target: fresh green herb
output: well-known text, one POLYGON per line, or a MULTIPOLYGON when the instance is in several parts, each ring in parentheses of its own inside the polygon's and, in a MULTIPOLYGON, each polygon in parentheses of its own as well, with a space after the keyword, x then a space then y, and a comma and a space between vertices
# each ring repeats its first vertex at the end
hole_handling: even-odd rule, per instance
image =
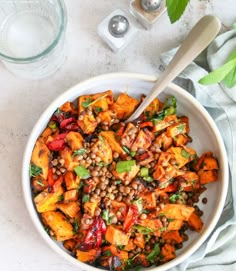
POLYGON ((99 140, 103 142, 104 142, 104 139, 102 135, 98 135, 99 140))
POLYGON ((109 250, 105 250, 107 251, 103 252, 103 255, 106 256, 112 256, 113 255, 111 251, 109 250))
POLYGON ((150 234, 150 233, 154 232, 154 230, 150 228, 139 225, 135 225, 134 224, 133 229, 135 229, 140 233, 146 235, 150 234))
POLYGON ((110 225, 112 222, 112 218, 113 220, 114 215, 111 215, 107 209, 105 209, 102 214, 102 218, 105 220, 107 225, 110 225))
POLYGON ((129 155, 131 155, 129 148, 125 147, 127 146, 122 146, 123 150, 129 155))
POLYGON ((191 157, 191 154, 189 153, 184 149, 181 150, 181 154, 184 158, 188 158, 187 159, 191 157))
POLYGON ((77 234, 77 233, 79 229, 79 223, 76 219, 73 224, 73 233, 74 235, 77 234))
POLYGON ((53 129, 53 130, 57 128, 57 125, 55 121, 50 121, 48 125, 49 128, 53 129))
POLYGON ((89 201, 90 200, 90 196, 88 194, 84 194, 82 198, 82 202, 85 203, 89 201))
POLYGON ((148 210, 143 209, 142 212, 142 213, 149 214, 151 212, 148 210))
POLYGON ((117 185, 121 184, 121 180, 116 180, 115 183, 117 185))
POLYGON ((119 250, 123 250, 125 246, 123 245, 116 245, 116 246, 119 250))
POLYGON ((138 207, 139 214, 140 213, 141 213, 143 209, 142 198, 141 197, 136 200, 132 202, 132 203, 138 207))
POLYGON ((145 111, 145 115, 148 119, 150 116, 150 111, 145 111))
POLYGON ((166 5, 169 18, 172 24, 176 22, 176 21, 180 19, 180 18, 184 12, 190 0, 166 0, 166 5))
POLYGON ((176 219, 172 218, 167 218, 167 221, 170 222, 174 221, 176 219))
POLYGON ((86 179, 90 177, 90 174, 88 170, 82 166, 78 166, 74 168, 75 173, 82 179, 86 179))
POLYGON ((165 216, 167 214, 165 213, 159 213, 158 216, 161 217, 165 216))
POLYGON ((99 107, 100 106, 95 106, 95 109, 96 113, 99 113, 103 111, 103 108, 99 107))
POLYGON ((153 178, 149 176, 145 176, 144 178, 143 176, 143 180, 145 180, 147 182, 153 182, 153 178))
POLYGON ((173 194, 169 197, 169 201, 173 203, 177 201, 180 197, 180 195, 178 194, 173 194))
POLYGON ((176 104, 177 102, 175 97, 173 96, 171 96, 167 98, 164 103, 164 109, 171 107, 176 108, 176 104))
POLYGON ((167 116, 171 115, 176 114, 176 108, 174 107, 171 107, 167 108, 164 110, 165 114, 165 116, 167 116))
POLYGON ((142 167, 140 171, 140 175, 141 177, 145 177, 149 176, 149 169, 145 167, 142 167))
POLYGON ((128 161, 119 161, 116 165, 116 171, 119 173, 130 172, 133 165, 134 166, 136 165, 135 160, 130 160, 128 161))
POLYGON ((131 157, 134 157, 136 155, 136 151, 131 151, 130 153, 131 157))
POLYGON ((86 101, 85 99, 85 101, 80 104, 85 108, 89 107, 92 102, 92 100, 89 96, 86 101))
POLYGON ((50 235, 50 231, 51 231, 49 227, 46 227, 44 228, 47 234, 50 235))
POLYGON ((211 72, 207 75, 201 79, 199 81, 200 84, 207 85, 214 84, 218 83, 223 82, 226 87, 231 88, 236 85, 236 51, 233 51, 230 55, 228 59, 226 60, 225 64, 215 70, 211 72))
POLYGON ((162 232, 166 231, 166 227, 162 227, 158 229, 161 233, 162 232))
POLYGON ((150 262, 150 263, 154 263, 157 257, 160 253, 160 249, 159 244, 155 244, 154 249, 146 256, 146 260, 150 262))
POLYGON ((106 163, 102 161, 101 160, 98 164, 99 168, 100 167, 106 166, 106 163))
POLYGON ((60 195, 59 197, 58 195, 58 201, 63 201, 64 199, 64 195, 60 195))
POLYGON ((31 177, 35 177, 42 173, 42 168, 35 165, 36 164, 31 164, 30 167, 30 175, 31 177))
POLYGON ((132 258, 127 259, 123 262, 125 262, 125 266, 124 270, 128 270, 127 271, 131 269, 129 268, 132 268, 134 260, 134 259, 140 255, 140 253, 137 254, 132 258))
POLYGON ((185 129, 185 125, 183 124, 179 124, 177 127, 177 129, 179 133, 183 133, 184 129, 185 129))
POLYGON ((36 182, 39 186, 44 187, 45 187, 45 184, 41 181, 43 180, 37 180, 36 182))
POLYGON ((86 153, 86 150, 84 148, 80 148, 82 149, 75 150, 72 155, 72 157, 74 157, 78 155, 82 155, 86 153))

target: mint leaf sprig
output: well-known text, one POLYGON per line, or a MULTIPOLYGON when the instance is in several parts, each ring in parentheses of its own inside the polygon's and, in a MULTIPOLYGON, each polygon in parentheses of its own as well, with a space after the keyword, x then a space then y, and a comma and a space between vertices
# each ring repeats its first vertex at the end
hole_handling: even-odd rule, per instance
POLYGON ((180 18, 183 14, 190 0, 166 0, 166 2, 167 12, 170 20, 172 24, 176 22, 176 21, 180 19, 180 18))
POLYGON ((199 83, 203 85, 207 85, 216 84, 222 82, 226 87, 231 88, 235 86, 236 84, 236 51, 233 51, 230 55, 228 59, 226 60, 225 64, 213 71, 199 80, 199 83))

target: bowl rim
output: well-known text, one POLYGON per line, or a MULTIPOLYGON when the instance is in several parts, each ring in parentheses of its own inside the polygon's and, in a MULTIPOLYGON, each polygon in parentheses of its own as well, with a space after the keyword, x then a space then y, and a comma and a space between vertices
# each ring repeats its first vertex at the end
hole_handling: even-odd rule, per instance
MULTIPOLYGON (((88 86, 92 83, 115 79, 135 79, 148 82, 153 83, 157 80, 158 76, 139 73, 120 72, 116 73, 109 73, 100 75, 86 79, 73 86, 55 98, 44 111, 35 124, 28 138, 25 149, 22 162, 22 186, 24 201, 29 214, 34 225, 40 235, 49 246, 61 256, 70 263, 85 270, 92 271, 105 270, 79 261, 61 248, 52 238, 50 238, 44 229, 41 222, 38 217, 38 214, 34 206, 31 194, 31 191, 29 183, 24 181, 29 179, 29 164, 32 151, 32 142, 34 142, 39 135, 37 132, 48 117, 52 113, 55 111, 56 106, 65 102, 76 92, 79 94, 81 88, 88 86)), ((222 157, 223 173, 222 178, 224 181, 220 197, 218 200, 214 215, 208 226, 205 230, 194 243, 190 245, 188 249, 176 258, 160 266, 156 266, 145 269, 144 270, 162 271, 167 270, 181 263, 194 253, 206 240, 212 232, 216 225, 219 219, 223 209, 227 194, 229 177, 228 162, 226 151, 222 137, 214 121, 205 108, 200 103, 200 102, 184 89, 174 83, 170 83, 167 87, 178 93, 185 97, 196 105, 201 113, 211 126, 211 128, 216 136, 217 143, 220 148, 220 153, 222 157)))

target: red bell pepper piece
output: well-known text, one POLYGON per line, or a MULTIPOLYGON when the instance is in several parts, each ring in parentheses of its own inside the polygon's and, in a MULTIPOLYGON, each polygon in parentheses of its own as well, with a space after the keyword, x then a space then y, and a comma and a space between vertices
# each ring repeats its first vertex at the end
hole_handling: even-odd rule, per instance
POLYGON ((66 134, 67 136, 67 133, 63 133, 61 134, 60 134, 53 140, 47 143, 47 146, 50 150, 55 151, 59 151, 64 149, 66 145, 65 140, 64 141, 66 134))
POLYGON ((63 181, 63 179, 62 175, 57 179, 55 180, 53 176, 54 175, 52 171, 52 168, 49 168, 48 175, 48 191, 51 193, 53 193, 58 190, 58 189, 61 185, 63 181))
POLYGON ((125 126, 119 126, 121 127, 117 130, 116 135, 118 136, 122 136, 124 132, 125 126))
POLYGON ((127 232, 137 223, 139 215, 139 211, 137 205, 131 204, 133 205, 130 205, 126 216, 124 221, 123 228, 125 232, 127 232))
POLYGON ((100 248, 100 247, 102 243, 102 236, 105 235, 106 231, 106 225, 102 218, 99 216, 97 217, 95 217, 94 220, 85 237, 84 240, 80 246, 80 249, 83 250, 89 250, 93 248, 100 248))
POLYGON ((76 119, 72 117, 65 119, 61 121, 60 126, 61 129, 63 129, 71 131, 73 130, 74 131, 79 129, 77 122, 76 124, 76 119))
POLYGON ((149 153, 147 152, 144 153, 140 155, 136 156, 136 158, 138 161, 142 161, 145 160, 150 157, 149 153))

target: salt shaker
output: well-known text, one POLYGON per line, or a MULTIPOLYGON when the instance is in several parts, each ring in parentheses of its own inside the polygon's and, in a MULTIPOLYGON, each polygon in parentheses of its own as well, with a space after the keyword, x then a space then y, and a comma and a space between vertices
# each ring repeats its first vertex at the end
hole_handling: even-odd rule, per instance
POLYGON ((108 45, 112 50, 116 53, 120 51, 126 47, 133 38, 138 30, 135 25, 134 25, 130 16, 120 9, 116 9, 109 15, 98 25, 97 30, 97 31, 99 35, 108 45))
POLYGON ((137 18, 137 19, 146 29, 150 29, 166 11, 166 7, 165 0, 131 0, 130 3, 130 12, 133 16, 137 18))

